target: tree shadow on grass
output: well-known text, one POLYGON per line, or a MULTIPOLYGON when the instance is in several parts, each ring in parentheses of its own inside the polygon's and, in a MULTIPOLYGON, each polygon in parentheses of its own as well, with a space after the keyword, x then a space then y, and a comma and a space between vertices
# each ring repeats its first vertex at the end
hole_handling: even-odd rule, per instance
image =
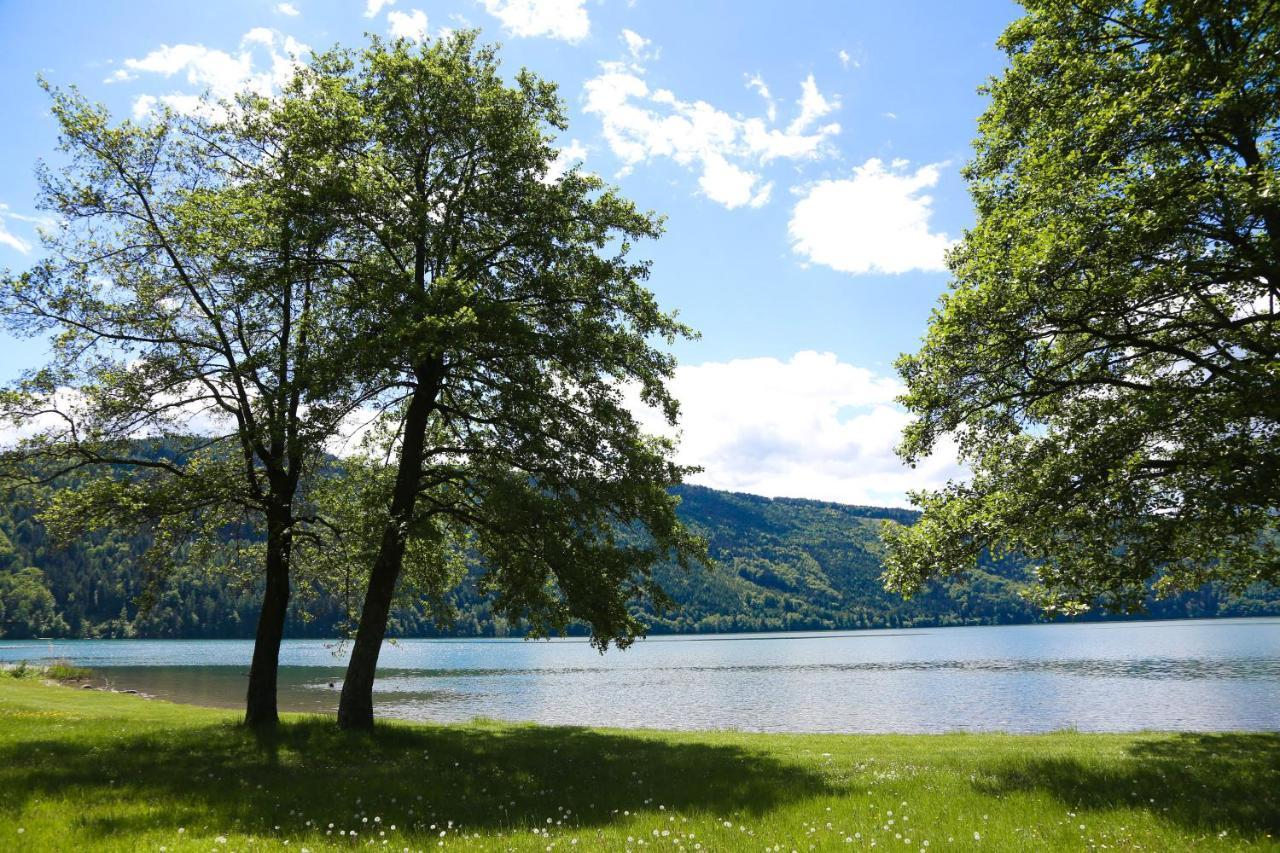
POLYGON ((1187 734, 1146 738, 1128 747, 1125 760, 1089 762, 1064 758, 1031 759, 993 769, 994 778, 978 782, 979 789, 990 795, 1040 791, 1049 793, 1074 810, 1144 809, 1163 820, 1194 830, 1215 832, 1225 830, 1246 838, 1280 835, 1280 733, 1242 733, 1238 734, 1187 734))
POLYGON ((819 774, 761 753, 730 745, 675 741, 643 734, 604 733, 585 729, 480 724, 467 727, 413 727, 383 724, 372 736, 339 732, 330 718, 287 722, 270 738, 227 723, 119 736, 83 734, 72 740, 23 740, 0 749, 0 817, 18 812, 28 800, 65 796, 80 805, 77 827, 95 836, 184 827, 264 834, 305 833, 317 826, 365 830, 378 825, 425 831, 431 823, 470 831, 507 830, 520 827, 599 826, 618 819, 624 812, 703 811, 718 816, 757 815, 787 802, 832 792, 819 774), (119 802, 152 804, 158 808, 127 810, 109 806, 119 802))

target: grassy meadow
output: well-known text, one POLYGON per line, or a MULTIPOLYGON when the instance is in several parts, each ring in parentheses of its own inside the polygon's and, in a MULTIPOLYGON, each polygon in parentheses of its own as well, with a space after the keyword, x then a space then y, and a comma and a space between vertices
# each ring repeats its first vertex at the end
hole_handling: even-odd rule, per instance
POLYGON ((1280 734, 1106 734, 876 736, 662 732, 540 727, 481 721, 459 726, 383 723, 373 736, 339 732, 328 718, 292 715, 270 740, 239 727, 232 713, 58 685, 37 677, 0 674, 0 850, 528 850, 806 851, 811 850, 1184 850, 1280 847, 1280 734))

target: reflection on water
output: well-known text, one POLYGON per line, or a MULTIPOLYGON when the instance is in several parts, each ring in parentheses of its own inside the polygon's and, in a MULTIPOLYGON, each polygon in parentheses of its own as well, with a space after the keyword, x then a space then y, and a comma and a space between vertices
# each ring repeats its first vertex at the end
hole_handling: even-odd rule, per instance
MULTIPOLYGON (((1253 657, 1217 661, 1163 658, 1121 660, 1105 659, 1019 660, 921 660, 892 662, 773 664, 681 665, 645 667, 648 673, 683 672, 762 674, 786 672, 833 673, 860 672, 932 671, 949 670, 975 672, 1056 672, 1087 677, 1112 677, 1170 679, 1280 679, 1280 658, 1253 657)), ((614 671, 607 667, 512 668, 384 670, 384 677, 410 671, 417 679, 448 677, 504 677, 529 675, 552 678, 559 676, 614 671)))
MULTIPOLYGON (((1072 726, 1085 730, 1175 729, 1179 730, 1280 729, 1280 619, 1021 626, 818 634, 654 638, 623 652, 596 653, 585 642, 405 641, 384 648, 375 697, 381 715, 421 720, 458 721, 479 716, 548 723, 661 728, 731 728, 772 731, 844 731, 1051 730, 1072 726)), ((251 643, 235 641, 71 641, 47 643, 0 642, 0 661, 64 656, 94 669, 112 685, 178 701, 228 707, 242 705, 251 643)), ((280 696, 284 709, 331 713, 336 707, 347 649, 317 641, 289 641, 281 651, 280 696)))

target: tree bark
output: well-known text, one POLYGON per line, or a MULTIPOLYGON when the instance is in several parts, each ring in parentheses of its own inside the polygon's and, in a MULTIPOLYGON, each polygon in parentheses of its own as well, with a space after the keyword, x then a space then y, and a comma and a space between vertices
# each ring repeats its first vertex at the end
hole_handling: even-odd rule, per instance
POLYGON ((372 693, 378 659, 407 542, 407 533, 414 514, 424 454, 426 431, 440 385, 440 372, 438 368, 423 376, 428 371, 419 371, 419 380, 404 419, 401 453, 388 519, 371 573, 356 636, 342 689, 338 713, 339 728, 370 730, 374 725, 372 693))
POLYGON ((266 584, 257 628, 247 694, 245 724, 254 727, 274 727, 279 721, 277 701, 277 681, 279 649, 282 641, 290 593, 289 569, 291 546, 287 511, 277 509, 269 515, 266 562, 266 584))

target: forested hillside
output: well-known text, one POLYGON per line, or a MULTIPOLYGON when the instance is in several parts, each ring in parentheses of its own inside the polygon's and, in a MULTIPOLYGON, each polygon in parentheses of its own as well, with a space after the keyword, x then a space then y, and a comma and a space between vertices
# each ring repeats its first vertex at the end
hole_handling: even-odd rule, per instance
MULTIPOLYGON (((965 581, 938 582, 910 602, 882 589, 878 527, 886 518, 910 524, 915 514, 903 509, 851 506, 805 500, 766 498, 686 485, 680 515, 708 539, 716 570, 685 572, 669 565, 660 569, 660 580, 679 606, 674 612, 645 615, 654 633, 838 629, 1030 622, 1038 619, 1036 611, 1018 596, 1022 570, 1016 564, 987 565, 965 581)), ((253 635, 259 592, 220 573, 187 568, 164 581, 150 609, 138 606, 147 581, 139 556, 146 542, 124 535, 98 535, 62 549, 49 541, 31 506, 14 501, 0 511, 0 622, 5 636, 248 638, 253 635)), ((469 577, 454 594, 459 613, 453 628, 443 631, 421 610, 404 606, 394 616, 398 636, 486 636, 519 634, 521 629, 494 618, 469 577)), ((1150 604, 1150 615, 1160 617, 1280 614, 1280 591, 1261 587, 1244 598, 1225 596, 1210 585, 1196 593, 1150 604)), ((333 637, 343 631, 346 609, 334 590, 296 599, 288 633, 295 637, 333 637)))

